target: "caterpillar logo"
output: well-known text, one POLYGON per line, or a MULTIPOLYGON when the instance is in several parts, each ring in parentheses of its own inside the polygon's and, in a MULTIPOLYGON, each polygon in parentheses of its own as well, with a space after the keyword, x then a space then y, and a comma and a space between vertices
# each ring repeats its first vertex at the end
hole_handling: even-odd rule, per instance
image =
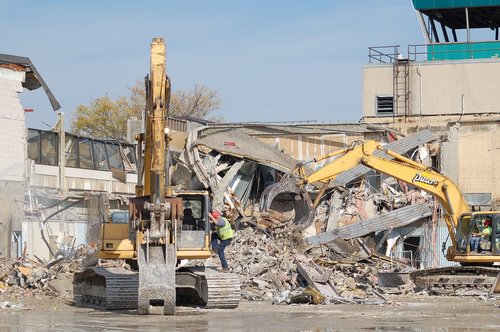
POLYGON ((416 173, 416 174, 412 180, 412 183, 419 182, 419 183, 423 183, 429 185, 436 186, 438 185, 438 181, 434 179, 432 179, 426 176, 419 173, 416 173))

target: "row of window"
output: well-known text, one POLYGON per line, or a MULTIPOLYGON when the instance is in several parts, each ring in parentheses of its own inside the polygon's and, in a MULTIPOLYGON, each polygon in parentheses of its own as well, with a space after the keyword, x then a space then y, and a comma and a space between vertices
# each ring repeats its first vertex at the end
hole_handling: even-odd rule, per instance
MULTIPOLYGON (((64 150, 65 152, 66 166, 78 168, 107 171, 111 170, 136 171, 135 146, 129 144, 99 140, 76 136, 66 133, 64 150)), ((57 166, 59 163, 59 137, 58 133, 47 131, 32 129, 28 129, 28 158, 33 160, 38 164, 57 166)))

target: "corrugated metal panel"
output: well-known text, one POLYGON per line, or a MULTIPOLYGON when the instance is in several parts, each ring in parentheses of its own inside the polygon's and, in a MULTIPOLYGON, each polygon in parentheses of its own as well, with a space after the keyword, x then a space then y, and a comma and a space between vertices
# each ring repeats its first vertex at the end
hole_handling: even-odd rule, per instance
POLYGON ((448 261, 445 256, 441 251, 442 243, 446 241, 446 248, 452 245, 451 241, 449 237, 449 232, 446 225, 445 226, 444 222, 440 222, 436 228, 436 236, 435 247, 437 259, 436 263, 438 267, 453 266, 458 265, 458 263, 448 261))
POLYGON ((296 160, 284 153, 268 145, 253 137, 249 136, 240 130, 227 130, 214 133, 198 139, 193 143, 193 147, 198 147, 201 151, 205 147, 216 151, 222 154, 234 156, 238 158, 251 160, 285 172, 289 172, 295 168, 296 164, 296 160))
MULTIPOLYGON (((439 137, 437 134, 433 133, 429 130, 423 130, 409 137, 406 137, 391 143, 385 145, 386 148, 391 150, 399 154, 402 154, 408 151, 417 147, 422 144, 430 142, 438 139, 439 137)), ((337 185, 344 185, 369 172, 371 169, 363 165, 361 165, 352 169, 341 174, 334 180, 337 185)), ((377 151, 373 153, 376 156, 381 156, 385 158, 394 159, 387 155, 382 151, 377 151)))
POLYGON ((445 256, 442 251, 442 243, 446 241, 446 247, 451 246, 451 241, 448 237, 448 231, 446 225, 442 222, 435 226, 433 231, 433 226, 430 222, 422 225, 421 231, 420 252, 421 268, 431 268, 449 266, 457 265, 457 263, 447 261, 445 256))
POLYGON ((320 244, 329 242, 337 238, 349 239, 359 237, 376 231, 380 231, 407 225, 414 222, 431 215, 431 211, 427 204, 420 204, 416 205, 411 205, 398 209, 377 217, 350 225, 341 227, 324 233, 318 236, 307 237, 308 244, 320 244))
POLYGON ((438 223, 433 232, 433 226, 431 221, 425 221, 421 223, 414 223, 410 225, 391 230, 391 234, 401 236, 401 238, 391 251, 396 252, 402 252, 404 248, 403 245, 403 238, 405 239, 409 237, 420 237, 420 241, 418 251, 414 257, 418 260, 420 268, 433 268, 458 265, 457 263, 447 261, 445 256, 442 252, 442 243, 446 241, 446 247, 450 246, 451 242, 448 236, 448 231, 444 222, 438 223))

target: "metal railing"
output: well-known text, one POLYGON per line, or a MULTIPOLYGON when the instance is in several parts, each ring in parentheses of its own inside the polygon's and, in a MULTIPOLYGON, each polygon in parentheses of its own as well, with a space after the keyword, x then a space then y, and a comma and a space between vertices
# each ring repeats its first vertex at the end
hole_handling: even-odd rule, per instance
POLYGON ((399 60, 403 59, 411 61, 420 62, 439 60, 454 60, 500 58, 500 42, 496 41, 486 41, 482 42, 454 43, 418 44, 408 44, 407 57, 403 56, 400 52, 400 45, 368 47, 368 59, 369 63, 395 63, 399 60))
POLYGON ((486 58, 498 58, 500 55, 500 42, 497 47, 491 46, 498 41, 492 41, 490 42, 480 42, 458 43, 421 44, 412 44, 408 45, 408 57, 410 61, 420 61, 447 60, 485 59, 486 58), (458 47, 463 46, 463 49, 458 47), (479 47, 483 45, 486 47, 479 47))
POLYGON ((413 251, 409 250, 405 250, 401 251, 392 251, 390 254, 391 262, 391 268, 394 264, 393 260, 397 260, 401 262, 402 261, 409 260, 411 267, 415 267, 415 260, 413 256, 413 251))
POLYGON ((397 60, 400 55, 399 50, 400 45, 394 45, 392 46, 386 46, 368 47, 369 53, 368 52, 369 63, 393 63, 397 60))

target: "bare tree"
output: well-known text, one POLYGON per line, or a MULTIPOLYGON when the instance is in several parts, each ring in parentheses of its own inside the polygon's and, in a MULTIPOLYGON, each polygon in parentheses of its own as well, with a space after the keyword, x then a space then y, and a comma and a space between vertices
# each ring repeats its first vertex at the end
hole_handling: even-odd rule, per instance
MULTIPOLYGON (((132 117, 142 118, 145 107, 146 94, 143 82, 137 81, 133 87, 129 88, 130 95, 113 99, 107 95, 94 99, 87 105, 79 105, 76 109, 72 125, 72 133, 97 138, 109 138, 121 140, 126 139, 126 132, 127 120, 132 117)), ((222 121, 222 117, 215 114, 221 108, 221 101, 218 91, 209 88, 203 85, 195 85, 192 90, 177 90, 172 93, 170 104, 170 115, 175 116, 186 116, 218 122, 222 121)))

